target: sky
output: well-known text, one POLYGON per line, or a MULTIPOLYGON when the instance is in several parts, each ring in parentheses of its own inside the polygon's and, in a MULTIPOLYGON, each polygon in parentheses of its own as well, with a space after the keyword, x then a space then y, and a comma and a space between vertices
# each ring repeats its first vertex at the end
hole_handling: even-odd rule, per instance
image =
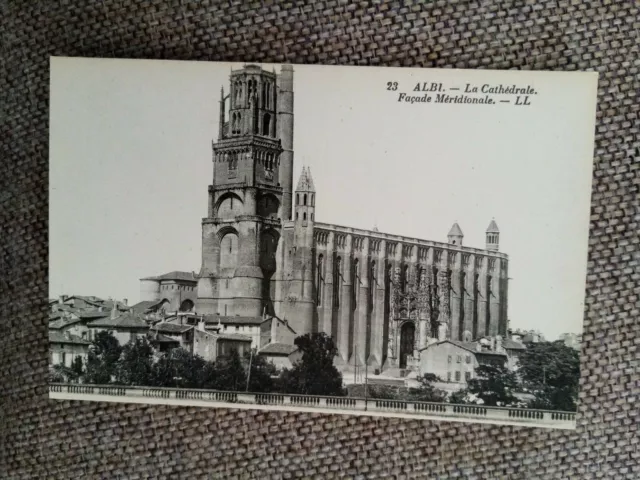
MULTIPOLYGON (((493 217, 500 227, 500 251, 509 254, 509 317, 513 328, 538 329, 550 340, 565 332, 581 333, 583 320, 593 149, 596 84, 593 73, 438 70, 368 67, 321 67, 294 65, 294 188, 303 165, 310 167, 317 192, 316 220, 326 222, 443 242, 454 221, 459 223, 467 246, 484 248, 486 228, 493 217), (538 91, 527 107, 398 102, 398 93, 412 93, 417 82, 438 82, 464 89, 466 84, 530 85, 538 91), (399 82, 398 91, 387 91, 387 82, 399 82)), ((50 297, 75 294, 126 299, 132 304, 140 301, 139 278, 178 270, 199 272, 201 260, 201 219, 207 215, 207 187, 212 181, 212 142, 217 139, 220 86, 228 87, 229 69, 242 67, 226 63, 64 58, 52 58, 50 138, 50 297)))

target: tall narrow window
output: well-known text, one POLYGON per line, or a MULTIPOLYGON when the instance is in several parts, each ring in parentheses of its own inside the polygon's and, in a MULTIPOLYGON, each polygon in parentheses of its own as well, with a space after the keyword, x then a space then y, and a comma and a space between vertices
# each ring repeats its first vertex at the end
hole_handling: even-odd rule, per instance
POLYGON ((304 194, 303 199, 303 205, 306 206, 307 204, 307 194, 304 194))
POLYGON ((300 203, 300 195, 298 192, 296 195, 296 205, 299 205, 300 203))
POLYGON ((319 306, 322 302, 322 298, 324 283, 323 273, 324 265, 324 258, 323 254, 318 255, 317 272, 317 278, 316 283, 317 295, 316 304, 319 306))
POLYGON ((307 221, 305 220, 307 220, 307 215, 305 211, 303 214, 303 220, 307 221))

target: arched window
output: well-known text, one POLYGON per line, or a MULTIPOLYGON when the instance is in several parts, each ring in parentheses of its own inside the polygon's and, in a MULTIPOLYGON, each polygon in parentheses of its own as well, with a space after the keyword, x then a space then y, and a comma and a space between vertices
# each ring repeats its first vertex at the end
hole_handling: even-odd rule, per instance
POLYGON ((314 206, 314 202, 315 198, 314 199, 314 195, 312 192, 311 196, 311 200, 310 202, 311 206, 314 206))
POLYGON ((314 213, 311 213, 311 221, 314 221, 314 213))
POLYGON ((307 204, 307 194, 304 194, 303 199, 303 205, 306 206, 307 204))
POLYGON ((233 232, 228 232, 222 239, 220 243, 220 268, 235 268, 237 264, 238 240, 237 234, 233 232))
POLYGON ((298 192, 296 195, 296 205, 299 205, 300 201, 300 195, 298 192))
POLYGON ((303 214, 303 220, 307 221, 305 220, 307 220, 307 215, 305 211, 303 214))
POLYGON ((296 221, 299 217, 299 214, 296 210, 296 216, 295 214, 296 221))

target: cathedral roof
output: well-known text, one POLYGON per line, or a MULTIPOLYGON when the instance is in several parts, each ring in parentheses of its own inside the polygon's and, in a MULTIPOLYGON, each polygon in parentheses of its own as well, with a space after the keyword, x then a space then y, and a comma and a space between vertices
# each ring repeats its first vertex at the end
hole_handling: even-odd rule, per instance
POLYGON ((486 231, 486 233, 499 233, 499 229, 494 219, 492 219, 486 231))
POLYGON ((302 172, 297 185, 296 191, 315 192, 315 187, 311 175, 309 167, 303 167, 302 172))
POLYGON ((455 222, 451 228, 448 234, 448 236, 463 236, 463 233, 457 222, 455 222))

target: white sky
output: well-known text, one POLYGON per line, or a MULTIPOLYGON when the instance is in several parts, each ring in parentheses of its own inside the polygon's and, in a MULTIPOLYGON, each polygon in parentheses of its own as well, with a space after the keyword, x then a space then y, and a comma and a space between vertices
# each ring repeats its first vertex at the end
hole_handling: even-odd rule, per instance
MULTIPOLYGON (((536 328, 552 339, 564 332, 582 332, 592 167, 596 82, 594 73, 513 72, 295 66, 294 188, 303 165, 310 166, 317 192, 316 220, 361 228, 377 227, 384 232, 444 242, 454 220, 460 222, 465 245, 484 248, 486 227, 494 216, 501 230, 500 250, 510 255, 509 317, 514 328, 536 328), (528 107, 397 103, 397 93, 411 90, 416 82, 440 82, 464 88, 466 83, 530 84, 540 92, 528 107), (398 92, 386 91, 388 80, 400 82, 398 92)), ((50 295, 76 294, 129 299, 130 305, 139 301, 139 278, 175 270, 200 271, 201 219, 207 214, 207 187, 212 179, 211 142, 217 139, 219 86, 228 87, 229 64, 182 62, 54 58, 52 62, 50 149, 50 295)))

